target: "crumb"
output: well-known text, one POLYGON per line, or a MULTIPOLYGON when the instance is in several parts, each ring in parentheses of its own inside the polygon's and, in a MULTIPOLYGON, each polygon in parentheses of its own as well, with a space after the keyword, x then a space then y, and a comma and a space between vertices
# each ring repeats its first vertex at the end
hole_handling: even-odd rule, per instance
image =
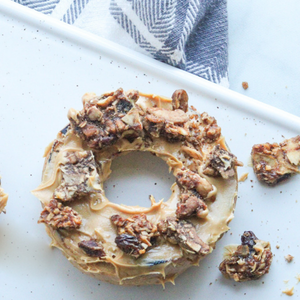
POLYGON ((288 288, 281 292, 289 296, 292 296, 294 293, 294 287, 293 287, 289 289, 288 288))
POLYGON ((284 280, 284 282, 286 285, 289 281, 290 280, 284 280))
POLYGON ((289 263, 293 260, 294 257, 293 256, 289 254, 290 255, 285 256, 285 260, 289 263))
POLYGON ((276 245, 276 249, 279 249, 281 247, 278 245, 276 245))
POLYGON ((294 277, 297 279, 297 285, 300 281, 300 274, 298 274, 294 277))
POLYGON ((238 181, 240 182, 244 182, 248 177, 248 174, 250 173, 243 173, 239 179, 238 181))
POLYGON ((253 168, 253 165, 252 158, 250 155, 248 161, 247 165, 252 168, 253 168))
POLYGON ((249 86, 248 83, 249 82, 242 82, 242 86, 244 90, 247 90, 249 86))

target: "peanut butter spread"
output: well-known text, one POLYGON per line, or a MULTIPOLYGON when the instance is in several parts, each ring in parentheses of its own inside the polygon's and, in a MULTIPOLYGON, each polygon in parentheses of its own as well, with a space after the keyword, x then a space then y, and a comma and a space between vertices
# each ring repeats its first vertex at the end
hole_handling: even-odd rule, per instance
POLYGON ((1 179, 0 182, 0 214, 1 212, 5 212, 5 210, 4 209, 7 203, 8 197, 8 195, 4 193, 4 191, 1 187, 1 179))
POLYGON ((212 251, 217 240, 229 229, 228 224, 232 219, 237 195, 237 179, 236 166, 241 165, 233 154, 229 152, 215 119, 206 113, 200 114, 193 109, 188 108, 188 96, 184 90, 175 91, 172 98, 168 98, 134 91, 125 92, 121 89, 98 97, 94 94, 86 94, 83 98, 83 111, 70 110, 68 116, 70 123, 46 149, 42 183, 33 193, 42 202, 43 208, 39 222, 45 223, 49 235, 52 239, 52 245, 62 250, 70 262, 82 271, 99 279, 116 284, 129 285, 162 284, 166 282, 174 282, 175 277, 192 265, 196 265, 204 257, 212 251), (112 202, 106 198, 103 185, 111 173, 110 167, 113 159, 117 156, 126 154, 133 151, 148 151, 165 161, 176 178, 176 182, 171 186, 172 196, 166 201, 157 201, 151 196, 151 206, 147 207, 121 205, 112 202))

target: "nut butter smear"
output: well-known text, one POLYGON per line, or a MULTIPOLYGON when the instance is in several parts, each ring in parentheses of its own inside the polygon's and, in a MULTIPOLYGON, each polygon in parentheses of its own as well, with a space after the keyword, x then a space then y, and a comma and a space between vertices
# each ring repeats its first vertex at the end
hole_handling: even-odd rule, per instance
POLYGON ((60 249, 72 264, 84 272, 98 279, 115 284, 128 285, 163 284, 174 281, 177 276, 191 266, 196 264, 214 249, 216 241, 229 229, 228 224, 232 219, 237 195, 237 178, 236 167, 242 164, 229 151, 215 119, 206 113, 199 114, 196 110, 188 107, 188 94, 183 90, 178 90, 169 98, 139 92, 132 90, 125 92, 120 89, 98 96, 92 93, 83 95, 83 111, 71 109, 68 114, 70 124, 58 134, 57 139, 46 149, 42 183, 33 193, 41 201, 43 208, 39 222, 45 224, 53 245, 60 249), (148 151, 165 161, 176 178, 176 182, 171 186, 172 196, 166 201, 157 201, 150 195, 151 207, 121 205, 111 202, 106 198, 103 185, 111 173, 110 166, 114 158, 134 151, 148 151))

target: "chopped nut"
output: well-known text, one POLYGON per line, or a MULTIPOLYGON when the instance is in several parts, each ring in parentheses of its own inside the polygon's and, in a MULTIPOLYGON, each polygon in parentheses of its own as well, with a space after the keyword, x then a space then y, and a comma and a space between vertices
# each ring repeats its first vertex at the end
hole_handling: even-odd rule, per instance
POLYGON ((226 150, 221 148, 220 145, 216 145, 211 152, 203 169, 203 173, 210 176, 217 176, 221 175, 224 179, 232 178, 235 174, 235 167, 238 166, 242 166, 243 164, 237 160, 236 156, 226 150))
POLYGON ((185 168, 183 168, 176 172, 176 182, 180 189, 180 195, 179 202, 177 205, 176 216, 180 219, 186 218, 195 215, 199 218, 205 218, 209 212, 206 203, 201 199, 206 199, 210 197, 212 201, 214 198, 212 191, 215 189, 207 180, 195 172, 192 171, 185 168))
POLYGON ((166 122, 172 123, 177 125, 178 124, 182 124, 188 121, 189 119, 188 115, 186 113, 179 109, 173 111, 162 108, 148 108, 147 111, 147 113, 157 118, 166 122))
POLYGON ((117 236, 115 240, 118 247, 124 252, 136 258, 143 254, 153 246, 155 239, 158 235, 157 227, 147 220, 146 214, 139 214, 141 215, 136 215, 130 218, 125 219, 118 215, 111 216, 111 220, 114 225, 117 226, 117 236))
POLYGON ((285 256, 285 258, 288 263, 292 262, 292 261, 294 257, 293 256, 289 254, 290 255, 285 256))
POLYGON ((244 90, 247 90, 249 86, 248 83, 249 82, 242 82, 242 86, 244 90))
POLYGON ((126 97, 130 100, 132 100, 136 102, 139 98, 139 91, 135 90, 130 90, 126 92, 126 97))
POLYGON ((177 220, 174 218, 169 218, 162 221, 158 224, 158 230, 163 236, 166 240, 173 244, 178 244, 185 253, 189 254, 204 255, 208 254, 210 249, 208 245, 202 241, 196 232, 194 225, 190 222, 183 220, 177 220))
POLYGON ((248 177, 248 174, 250 173, 243 173, 239 179, 238 181, 240 182, 244 182, 248 177))
POLYGON ((242 244, 236 248, 236 251, 230 256, 224 259, 220 265, 219 268, 223 275, 236 281, 246 281, 259 279, 261 276, 269 272, 269 270, 272 260, 272 254, 269 242, 258 240, 254 233, 250 231, 245 231, 241 238, 242 244))
POLYGON ((178 203, 177 204, 176 216, 180 219, 186 218, 196 214, 197 218, 205 218, 208 214, 208 210, 207 206, 204 201, 203 201, 197 197, 187 193, 185 194, 181 194, 180 198, 180 202, 178 203))
POLYGON ((101 192, 100 180, 96 167, 96 163, 92 151, 79 151, 75 152, 66 152, 66 158, 67 162, 59 167, 62 174, 61 184, 55 189, 54 194, 54 198, 64 202, 74 200, 79 197, 84 195, 88 195, 93 193, 97 193, 101 192))
POLYGON ((184 146, 183 147, 182 145, 181 150, 189 156, 197 160, 201 160, 202 162, 203 158, 203 155, 197 150, 190 147, 184 146))
POLYGON ((273 186, 282 181, 290 177, 292 174, 299 173, 298 167, 300 159, 300 136, 286 140, 280 144, 275 143, 273 144, 268 143, 262 144, 258 144, 253 146, 251 154, 253 165, 253 169, 258 179, 262 181, 271 186, 273 186))
POLYGON ((204 129, 204 132, 205 134, 203 138, 207 140, 209 142, 214 142, 218 140, 220 138, 221 134, 221 128, 218 126, 216 121, 214 117, 209 116, 206 112, 205 112, 201 114, 201 120, 202 120, 204 125, 206 125, 204 129))
POLYGON ((170 142, 175 142, 184 140, 189 135, 189 131, 183 126, 189 119, 188 115, 183 111, 178 109, 174 111, 169 110, 161 108, 148 108, 145 116, 143 120, 143 125, 145 130, 152 136, 156 138, 162 136, 166 138, 170 142))
POLYGON ((180 109, 184 111, 185 112, 187 112, 188 108, 188 96, 186 91, 182 89, 175 91, 172 96, 172 104, 173 110, 180 109))
POLYGON ((207 198, 210 192, 212 192, 214 188, 213 187, 204 177, 202 177, 197 173, 192 171, 185 168, 182 168, 177 172, 176 177, 176 181, 179 187, 185 190, 195 190, 193 191, 197 193, 203 198, 207 198))
POLYGON ((106 255, 103 247, 101 243, 100 243, 95 240, 91 239, 92 240, 85 240, 78 243, 78 247, 82 249, 88 256, 95 257, 103 257, 106 255))
POLYGON ((61 203, 56 200, 51 200, 49 204, 45 206, 42 212, 39 220, 38 223, 45 223, 51 226, 55 229, 68 229, 79 228, 81 224, 82 220, 81 216, 74 210, 71 207, 65 206, 61 203))

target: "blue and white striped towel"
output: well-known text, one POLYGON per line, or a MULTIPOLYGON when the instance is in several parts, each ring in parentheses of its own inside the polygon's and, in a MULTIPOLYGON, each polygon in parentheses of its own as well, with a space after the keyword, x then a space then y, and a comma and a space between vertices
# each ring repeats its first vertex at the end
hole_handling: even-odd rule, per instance
POLYGON ((22 4, 70 24, 74 25, 103 37, 148 55, 156 59, 182 69, 216 83, 228 87, 228 44, 227 0, 12 0, 18 3, 22 4))

